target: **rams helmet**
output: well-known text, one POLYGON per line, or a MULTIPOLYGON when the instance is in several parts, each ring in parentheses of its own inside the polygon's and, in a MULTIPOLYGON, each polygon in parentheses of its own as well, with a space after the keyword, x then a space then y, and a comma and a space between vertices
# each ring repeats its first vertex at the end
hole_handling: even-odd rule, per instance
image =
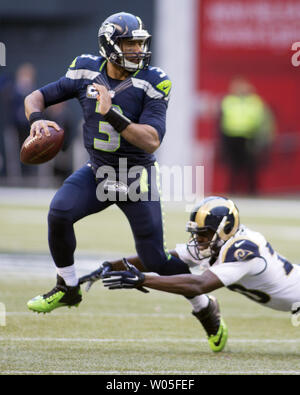
POLYGON ((224 243, 236 233, 239 227, 240 222, 238 209, 232 201, 223 197, 212 196, 205 199, 193 209, 190 215, 190 221, 187 223, 186 230, 191 233, 191 239, 187 244, 188 250, 192 257, 198 260, 214 256, 214 257, 218 256, 220 249, 224 243), (198 240, 198 235, 208 240, 204 242, 198 240))
POLYGON ((151 36, 144 27, 143 23, 139 17, 125 12, 121 12, 112 15, 103 22, 99 29, 98 35, 99 51, 101 55, 111 62, 121 67, 130 72, 134 72, 141 69, 147 68, 150 62, 151 57, 150 46, 151 36), (130 60, 134 54, 121 51, 121 39, 127 39, 139 41, 141 42, 141 51, 135 54, 136 62, 130 60))

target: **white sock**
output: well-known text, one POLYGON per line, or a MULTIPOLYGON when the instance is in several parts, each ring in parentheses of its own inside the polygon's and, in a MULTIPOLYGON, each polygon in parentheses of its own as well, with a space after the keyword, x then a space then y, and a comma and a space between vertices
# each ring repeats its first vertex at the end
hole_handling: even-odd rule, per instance
POLYGON ((196 296, 194 298, 190 299, 188 299, 190 303, 191 303, 193 307, 193 311, 196 313, 205 308, 208 306, 209 300, 208 296, 204 294, 196 296))
POLYGON ((77 286, 78 284, 78 280, 76 274, 75 267, 74 263, 73 265, 61 268, 57 267, 57 271, 58 275, 62 277, 64 280, 67 286, 77 286))

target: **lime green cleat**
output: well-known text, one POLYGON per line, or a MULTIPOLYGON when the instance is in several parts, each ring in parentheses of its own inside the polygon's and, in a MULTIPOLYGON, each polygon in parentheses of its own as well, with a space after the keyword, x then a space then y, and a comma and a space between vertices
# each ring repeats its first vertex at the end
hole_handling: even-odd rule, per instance
POLYGON ((208 342, 211 350, 215 352, 219 352, 223 350, 227 342, 228 334, 228 329, 226 324, 221 316, 219 305, 217 300, 214 296, 208 295, 209 303, 207 307, 199 312, 192 312, 193 315, 199 320, 206 332, 208 337, 208 342))
POLYGON ((67 286, 64 281, 60 276, 57 276, 57 283, 55 287, 51 291, 46 294, 37 296, 32 299, 28 301, 27 306, 32 311, 39 313, 49 313, 56 308, 68 306, 69 307, 76 306, 77 308, 82 299, 82 294, 79 286, 67 286))
POLYGON ((227 326, 222 318, 221 317, 219 329, 216 335, 212 335, 208 337, 208 342, 210 347, 212 351, 217 352, 219 352, 223 350, 227 342, 228 334, 228 330, 227 326))

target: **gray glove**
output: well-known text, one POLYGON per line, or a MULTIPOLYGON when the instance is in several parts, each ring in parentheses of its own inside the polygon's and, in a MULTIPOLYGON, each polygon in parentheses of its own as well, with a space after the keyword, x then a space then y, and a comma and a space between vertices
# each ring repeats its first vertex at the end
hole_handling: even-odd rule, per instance
POLYGON ((79 278, 79 284, 87 283, 87 284, 85 289, 87 293, 96 280, 97 281, 105 276, 107 272, 111 272, 112 268, 112 266, 108 261, 104 261, 106 262, 101 263, 100 267, 96 270, 86 275, 79 278))

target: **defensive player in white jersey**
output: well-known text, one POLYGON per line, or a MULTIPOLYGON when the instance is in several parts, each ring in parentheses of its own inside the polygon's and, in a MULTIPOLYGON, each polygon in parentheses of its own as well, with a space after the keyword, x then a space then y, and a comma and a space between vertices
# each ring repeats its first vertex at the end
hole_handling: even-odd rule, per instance
MULTIPOLYGON (((256 302, 276 310, 287 311, 292 311, 293 304, 300 301, 300 266, 292 264, 276 252, 266 240, 262 234, 251 230, 240 224, 238 209, 231 200, 220 197, 210 197, 205 199, 191 213, 187 228, 191 235, 190 241, 185 244, 178 244, 175 251, 171 251, 171 254, 177 256, 187 264, 193 274, 189 274, 169 276, 160 276, 142 273, 137 269, 138 263, 134 258, 129 259, 131 263, 124 261, 127 271, 114 271, 106 272, 102 281, 109 289, 146 287, 158 290, 182 295, 193 300, 224 286, 233 291, 239 292, 256 302)), ((211 348, 215 351, 221 351, 216 347, 210 343, 211 348)), ((86 276, 84 281, 96 281, 86 276)), ((220 329, 227 330, 226 326, 220 324, 220 329)))

